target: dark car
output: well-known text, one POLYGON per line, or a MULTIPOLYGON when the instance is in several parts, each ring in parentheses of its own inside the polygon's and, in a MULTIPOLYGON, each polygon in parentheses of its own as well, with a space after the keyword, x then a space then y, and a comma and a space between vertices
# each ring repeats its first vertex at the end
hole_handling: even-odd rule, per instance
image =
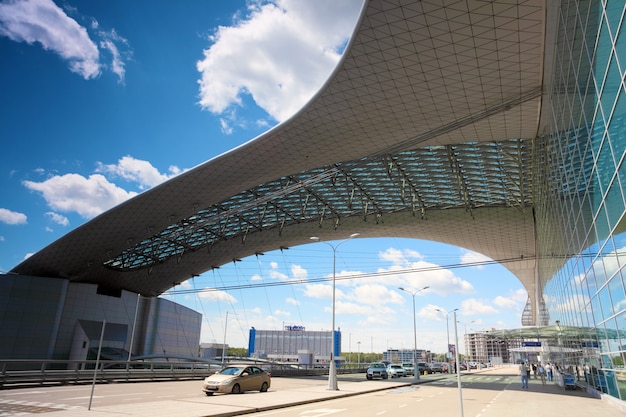
POLYGON ((433 362, 429 364, 431 374, 432 373, 442 373, 447 372, 448 366, 447 368, 447 364, 440 362, 433 362))
POLYGON ((424 362, 418 362, 417 365, 417 367, 419 374, 423 375, 424 374, 428 374, 432 373, 430 367, 428 363, 424 362))

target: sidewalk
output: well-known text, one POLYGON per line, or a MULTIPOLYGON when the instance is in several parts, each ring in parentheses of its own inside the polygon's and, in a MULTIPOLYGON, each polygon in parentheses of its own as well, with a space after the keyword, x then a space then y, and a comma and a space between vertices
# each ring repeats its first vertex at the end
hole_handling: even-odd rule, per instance
MULTIPOLYGON (((216 395, 209 397, 200 395, 196 398, 179 400, 158 400, 136 404, 122 404, 103 407, 82 408, 44 413, 48 417, 83 417, 87 415, 110 417, 169 417, 173 416, 198 417, 216 416, 223 417, 241 415, 308 403, 318 402, 341 397, 356 395, 412 385, 413 380, 408 378, 383 381, 377 380, 369 381, 362 377, 340 375, 338 379, 339 391, 328 390, 327 380, 323 377, 297 378, 273 378, 271 389, 266 393, 252 392, 237 396, 235 402, 232 395, 216 395)), ((503 391, 497 403, 491 406, 490 413, 498 410, 497 415, 511 417, 532 415, 536 417, 566 414, 570 417, 596 415, 607 417, 625 417, 626 413, 617 409, 604 400, 600 401, 582 390, 567 391, 555 384, 542 385, 538 380, 531 380, 529 390, 523 390, 515 384, 503 391), (576 407, 576 413, 564 412, 571 407, 576 407), (547 402, 546 394, 561 394, 551 396, 547 402)), ((505 367, 468 372, 463 374, 486 375, 516 375, 516 368, 505 367)), ((418 384, 441 379, 456 378, 456 376, 443 374, 421 378, 418 384)))

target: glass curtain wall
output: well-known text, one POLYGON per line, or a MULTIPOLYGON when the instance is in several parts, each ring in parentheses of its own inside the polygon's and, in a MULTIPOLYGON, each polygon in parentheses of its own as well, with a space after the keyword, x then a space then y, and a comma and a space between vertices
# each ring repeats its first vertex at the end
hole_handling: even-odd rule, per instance
POLYGON ((626 61, 625 5, 623 1, 565 0, 560 3, 556 49, 548 102, 551 112, 549 133, 535 142, 536 213, 539 275, 551 325, 564 330, 554 341, 556 354, 553 358, 565 372, 577 373, 591 385, 615 397, 626 400, 626 295, 624 282, 626 259, 626 169, 624 162, 626 143, 626 102, 625 83, 626 61))

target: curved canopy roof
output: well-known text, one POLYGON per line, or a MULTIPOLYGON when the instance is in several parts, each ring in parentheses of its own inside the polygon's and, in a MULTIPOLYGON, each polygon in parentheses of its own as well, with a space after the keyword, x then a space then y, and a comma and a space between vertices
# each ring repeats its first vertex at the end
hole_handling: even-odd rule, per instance
MULTIPOLYGON (((517 339, 538 340, 549 339, 556 340, 561 338, 567 341, 595 341, 599 340, 603 341, 607 339, 614 340, 624 339, 626 332, 614 329, 595 327, 596 328, 556 325, 550 325, 548 326, 536 326, 524 327, 516 329, 491 330, 480 333, 489 338, 500 339, 517 339)), ((528 351, 537 350, 530 347, 528 351)))
POLYGON ((214 267, 256 253, 310 242, 312 234, 325 239, 341 238, 357 230, 363 237, 392 236, 435 240, 472 249, 500 261, 522 281, 532 298, 536 292, 532 180, 533 146, 540 123, 544 61, 545 2, 540 0, 517 1, 396 1, 366 0, 357 26, 342 61, 321 91, 293 118, 244 145, 211 160, 112 209, 71 232, 18 265, 11 272, 26 275, 59 277, 133 291, 146 295, 158 295, 174 285, 214 267))

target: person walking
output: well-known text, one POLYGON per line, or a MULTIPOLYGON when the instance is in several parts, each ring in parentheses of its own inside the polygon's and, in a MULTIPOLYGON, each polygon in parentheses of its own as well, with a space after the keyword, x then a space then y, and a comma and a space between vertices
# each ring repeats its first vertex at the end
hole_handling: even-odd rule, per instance
POLYGON ((541 362, 538 366, 538 373, 540 377, 543 386, 544 385, 545 387, 546 381, 546 376, 545 369, 542 363, 541 362))
POLYGON ((529 377, 530 369, 526 363, 522 363, 519 367, 520 377, 521 377, 522 389, 528 389, 528 381, 529 377))
POLYGON ((545 369, 547 377, 548 382, 552 382, 553 380, 553 374, 552 365, 549 363, 547 363, 545 367, 545 369))

